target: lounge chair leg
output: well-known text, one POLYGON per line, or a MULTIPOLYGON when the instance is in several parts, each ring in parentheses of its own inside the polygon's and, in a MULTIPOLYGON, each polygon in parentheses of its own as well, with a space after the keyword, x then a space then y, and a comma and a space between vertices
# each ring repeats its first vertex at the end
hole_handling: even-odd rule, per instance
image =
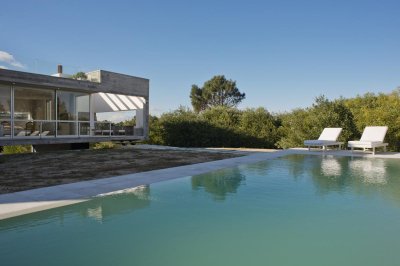
POLYGON ((388 151, 387 150, 386 146, 384 146, 384 152, 388 151))
POLYGON ((308 151, 310 151, 310 146, 308 146, 308 151))
POLYGON ((373 153, 371 154, 375 155, 375 147, 373 147, 373 153))
POLYGON ((351 147, 351 153, 353 153, 354 149, 354 147, 351 147))

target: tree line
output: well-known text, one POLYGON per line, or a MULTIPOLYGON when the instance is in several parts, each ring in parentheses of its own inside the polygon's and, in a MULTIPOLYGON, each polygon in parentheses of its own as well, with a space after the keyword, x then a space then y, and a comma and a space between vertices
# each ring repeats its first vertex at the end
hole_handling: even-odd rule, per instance
POLYGON ((389 144, 389 150, 400 151, 400 88, 388 94, 382 93, 377 94, 369 93, 352 98, 342 98, 330 100, 323 96, 317 97, 311 107, 299 108, 283 113, 270 113, 266 108, 249 108, 241 111, 236 106, 246 97, 236 86, 236 82, 227 79, 223 76, 216 76, 205 83, 203 87, 193 85, 190 93, 193 109, 181 107, 174 111, 165 113, 159 117, 151 116, 149 142, 155 144, 185 147, 238 147, 261 148, 282 148, 301 147, 305 139, 317 139, 324 127, 340 127, 344 128, 339 139, 344 142, 359 139, 365 127, 387 125, 389 129, 385 139, 389 144))

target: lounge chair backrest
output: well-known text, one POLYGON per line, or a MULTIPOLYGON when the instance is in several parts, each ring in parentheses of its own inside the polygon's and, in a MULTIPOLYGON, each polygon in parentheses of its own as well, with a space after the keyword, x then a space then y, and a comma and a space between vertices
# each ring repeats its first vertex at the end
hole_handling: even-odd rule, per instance
POLYGON ((319 140, 336 141, 340 134, 342 130, 342 128, 325 128, 322 132, 319 138, 317 139, 319 140))
POLYGON ((43 136, 47 136, 50 132, 51 131, 44 131, 39 135, 43 136))
POLYGON ((27 135, 27 131, 23 130, 19 132, 18 133, 16 136, 26 136, 27 135))
POLYGON ((383 142, 388 128, 387 126, 368 126, 367 128, 366 126, 361 137, 360 141, 378 141, 383 142))
POLYGON ((40 132, 39 131, 35 131, 33 132, 28 136, 38 136, 40 132))

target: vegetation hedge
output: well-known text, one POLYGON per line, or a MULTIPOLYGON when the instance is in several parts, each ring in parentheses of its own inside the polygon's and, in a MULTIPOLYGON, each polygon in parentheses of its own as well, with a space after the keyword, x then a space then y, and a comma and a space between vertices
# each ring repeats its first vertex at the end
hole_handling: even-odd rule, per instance
POLYGON ((324 127, 342 127, 343 129, 340 140, 346 142, 350 140, 355 140, 360 138, 365 126, 378 126, 387 125, 389 129, 385 139, 389 144, 389 150, 400 151, 400 89, 388 94, 377 94, 369 93, 349 99, 342 98, 334 100, 329 100, 323 96, 317 97, 313 105, 307 108, 298 108, 286 113, 272 114, 263 108, 239 110, 235 108, 223 107, 213 107, 197 114, 189 109, 182 107, 174 111, 163 114, 159 117, 150 117, 150 143, 155 144, 183 147, 237 147, 260 148, 280 148, 301 147, 305 139, 317 139, 324 127))
POLYGON ((271 148, 275 147, 275 143, 278 139, 275 117, 262 108, 254 109, 249 109, 242 111, 235 108, 221 107, 215 107, 204 111, 198 114, 188 109, 181 107, 178 110, 164 114, 159 118, 150 118, 150 143, 157 144, 184 147, 250 147, 271 148))
MULTIPOLYGON (((389 127, 385 141, 389 143, 389 151, 400 151, 400 88, 388 94, 381 93, 377 94, 369 93, 348 99, 342 98, 334 100, 329 100, 322 96, 317 97, 313 105, 307 108, 298 108, 286 113, 272 114, 263 108, 240 110, 233 108, 218 106, 196 113, 187 108, 181 107, 174 111, 163 114, 159 117, 151 116, 149 122, 150 126, 149 143, 154 144, 184 147, 237 147, 260 148, 282 148, 301 147, 305 139, 317 139, 324 127, 342 127, 343 129, 340 140, 345 142, 358 139, 366 126, 380 126, 385 125, 389 127)), ((21 153, 30 151, 30 146, 6 146, 2 153, 21 153)), ((97 149, 114 148, 112 143, 99 143, 93 147, 97 149)), ((134 124, 134 120, 126 121, 121 124, 134 124)))

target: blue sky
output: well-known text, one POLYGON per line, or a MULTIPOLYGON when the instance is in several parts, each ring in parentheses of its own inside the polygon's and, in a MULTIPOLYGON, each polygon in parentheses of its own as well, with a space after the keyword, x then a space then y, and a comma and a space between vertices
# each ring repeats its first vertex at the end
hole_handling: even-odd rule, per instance
POLYGON ((12 54, 15 61, 0 62, 0 66, 17 69, 22 66, 11 66, 21 62, 24 71, 55 72, 58 62, 75 70, 103 69, 143 77, 150 79, 150 110, 154 114, 176 109, 179 105, 190 106, 189 92, 192 84, 201 85, 213 76, 221 74, 236 81, 240 90, 246 93, 246 98, 239 108, 263 106, 273 112, 283 111, 311 105, 316 96, 323 94, 332 99, 342 96, 349 97, 368 92, 390 92, 400 85, 400 1, 233 1, 151 1, 41 1, 2 0, 0 4, 0 50, 12 54))

